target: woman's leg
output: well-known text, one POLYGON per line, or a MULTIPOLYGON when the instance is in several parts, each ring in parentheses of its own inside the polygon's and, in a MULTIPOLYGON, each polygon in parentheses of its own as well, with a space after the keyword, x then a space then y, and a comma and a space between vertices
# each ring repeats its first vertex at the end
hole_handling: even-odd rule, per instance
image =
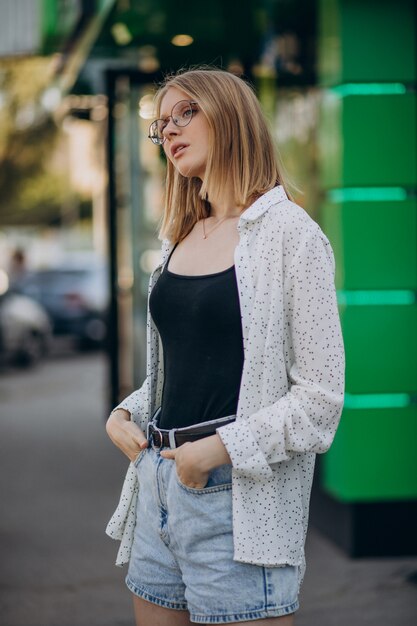
POLYGON ((161 607, 153 603, 133 595, 134 612, 135 614, 136 626, 192 626, 192 622, 190 622, 188 611, 182 611, 161 607))
MULTIPOLYGON (((133 598, 136 623, 136 626, 194 626, 190 620, 188 611, 180 611, 158 606, 134 595, 133 598)), ((287 616, 263 619, 252 621, 246 621, 243 626, 248 626, 252 624, 258 626, 294 626, 294 613, 287 616)), ((239 622, 233 622, 236 624, 239 622)))

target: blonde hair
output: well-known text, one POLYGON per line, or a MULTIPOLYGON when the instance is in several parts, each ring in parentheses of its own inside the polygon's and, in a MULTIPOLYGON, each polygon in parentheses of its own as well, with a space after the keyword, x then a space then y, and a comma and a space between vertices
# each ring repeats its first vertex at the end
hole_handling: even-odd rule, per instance
POLYGON ((243 210, 258 197, 278 184, 283 184, 282 174, 270 131, 254 91, 245 81, 226 71, 215 69, 193 69, 168 76, 158 90, 155 99, 158 116, 163 97, 172 86, 181 90, 191 99, 197 101, 199 109, 206 117, 209 128, 209 145, 204 181, 195 177, 189 178, 182 176, 167 158, 167 166, 165 208, 161 226, 160 237, 166 237, 175 243, 184 238, 191 230, 197 221, 209 215, 211 201, 221 198, 223 189, 231 183, 236 206, 243 210))

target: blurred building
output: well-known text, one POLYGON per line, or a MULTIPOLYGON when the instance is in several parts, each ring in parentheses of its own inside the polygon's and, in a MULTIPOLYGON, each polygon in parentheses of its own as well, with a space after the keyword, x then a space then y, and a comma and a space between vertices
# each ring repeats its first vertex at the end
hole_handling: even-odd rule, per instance
POLYGON ((85 188, 89 145, 101 139, 107 146, 100 149, 106 161, 96 179, 94 220, 99 233, 107 232, 111 267, 112 310, 111 365, 111 404, 138 386, 144 375, 146 297, 149 274, 159 256, 158 223, 163 205, 164 162, 158 149, 147 140, 147 127, 152 116, 152 93, 163 74, 188 65, 207 63, 224 67, 253 81, 269 119, 285 165, 295 185, 294 197, 320 224, 333 245, 337 266, 336 283, 347 356, 346 404, 333 448, 319 460, 311 518, 352 555, 403 554, 417 553, 417 457, 414 450, 417 437, 417 317, 416 138, 416 10, 412 1, 364 0, 212 0, 209 4, 178 0, 51 1, 43 3, 41 17, 34 13, 37 2, 3 1, 2 10, 21 11, 15 40, 0 19, 0 53, 37 53, 53 62, 49 84, 40 103, 67 119, 67 128, 74 140, 71 149, 80 162, 71 169, 75 184, 85 188), (79 120, 98 121, 96 139, 74 134, 79 120))
POLYGON ((104 95, 90 93, 75 96, 73 92, 80 73, 113 5, 115 0, 3 0, 0 5, 0 267, 4 267, 15 248, 24 247, 29 266, 43 266, 60 262, 67 253, 93 248, 99 256, 105 256, 107 248, 106 208, 105 199, 106 188, 105 145, 107 109, 104 95))

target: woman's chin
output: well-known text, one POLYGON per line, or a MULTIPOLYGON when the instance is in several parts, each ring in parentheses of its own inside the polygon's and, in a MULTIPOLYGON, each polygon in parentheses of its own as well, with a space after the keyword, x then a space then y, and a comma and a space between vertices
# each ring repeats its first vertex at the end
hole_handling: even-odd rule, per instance
POLYGON ((184 164, 180 164, 180 163, 175 165, 175 166, 177 170, 180 175, 186 178, 197 178, 201 180, 203 180, 204 175, 204 171, 200 168, 190 167, 188 167, 184 164))

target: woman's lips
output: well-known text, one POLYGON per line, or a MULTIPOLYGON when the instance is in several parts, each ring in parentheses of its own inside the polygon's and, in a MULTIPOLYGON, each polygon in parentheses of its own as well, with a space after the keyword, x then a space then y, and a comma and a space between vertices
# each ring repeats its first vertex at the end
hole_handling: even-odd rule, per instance
POLYGON ((184 149, 188 147, 187 144, 179 143, 178 143, 171 146, 171 154, 174 159, 181 155, 183 153, 184 149))

